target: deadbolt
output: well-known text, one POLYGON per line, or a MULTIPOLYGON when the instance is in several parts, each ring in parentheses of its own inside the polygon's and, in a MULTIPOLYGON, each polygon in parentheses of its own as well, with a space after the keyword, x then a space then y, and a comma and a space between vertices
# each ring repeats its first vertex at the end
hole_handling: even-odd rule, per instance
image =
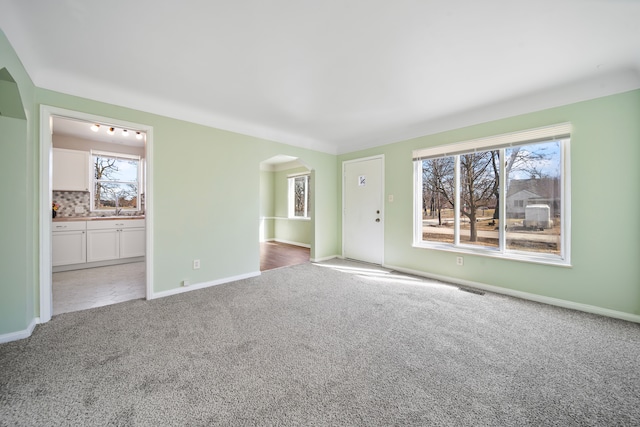
POLYGON ((377 209, 376 214, 380 214, 380 211, 378 210, 377 209))

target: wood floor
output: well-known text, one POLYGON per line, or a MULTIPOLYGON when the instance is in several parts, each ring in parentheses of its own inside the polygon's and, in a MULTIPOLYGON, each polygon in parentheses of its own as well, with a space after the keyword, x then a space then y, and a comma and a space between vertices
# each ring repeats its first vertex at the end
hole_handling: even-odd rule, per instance
POLYGON ((295 265, 309 262, 310 258, 310 249, 302 247, 273 241, 261 242, 260 247, 260 270, 262 271, 269 270, 281 267, 295 265))

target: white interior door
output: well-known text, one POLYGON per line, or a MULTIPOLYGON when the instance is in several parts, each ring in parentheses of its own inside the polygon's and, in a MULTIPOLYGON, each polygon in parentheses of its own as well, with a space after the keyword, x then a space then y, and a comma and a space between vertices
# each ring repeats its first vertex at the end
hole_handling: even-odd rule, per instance
POLYGON ((383 234, 384 230, 383 205, 383 157, 376 157, 343 163, 343 257, 378 264, 383 264, 383 234))

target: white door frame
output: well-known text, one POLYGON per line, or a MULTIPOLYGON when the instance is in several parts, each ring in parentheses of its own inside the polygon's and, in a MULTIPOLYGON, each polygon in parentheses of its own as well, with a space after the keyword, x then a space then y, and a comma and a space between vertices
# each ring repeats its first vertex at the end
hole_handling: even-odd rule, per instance
POLYGON ((382 163, 381 174, 381 186, 380 190, 381 202, 381 214, 383 225, 380 229, 381 236, 380 237, 382 256, 381 265, 384 265, 385 259, 384 245, 385 215, 385 158, 384 154, 355 159, 342 162, 342 240, 341 248, 342 258, 344 258, 345 240, 345 213, 346 189, 345 184, 346 167, 348 164, 360 162, 369 160, 380 159, 382 163))
POLYGON ((52 281, 51 248, 52 161, 52 116, 57 116, 104 124, 111 124, 117 127, 144 131, 146 135, 146 188, 145 193, 146 245, 146 299, 152 299, 153 295, 153 153, 153 126, 141 124, 45 105, 40 105, 40 163, 39 202, 40 206, 39 219, 39 284, 40 310, 39 323, 48 322, 52 316, 52 281))

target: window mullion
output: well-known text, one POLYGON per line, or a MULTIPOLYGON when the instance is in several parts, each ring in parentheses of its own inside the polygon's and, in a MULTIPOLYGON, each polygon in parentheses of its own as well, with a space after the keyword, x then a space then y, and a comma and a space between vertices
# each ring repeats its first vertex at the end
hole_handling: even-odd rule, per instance
POLYGON ((500 252, 504 253, 506 249, 506 219, 507 217, 506 212, 507 198, 506 183, 507 179, 506 174, 506 150, 503 148, 499 150, 499 163, 500 167, 499 174, 499 216, 498 220, 499 228, 499 245, 498 245, 500 252))
POLYGON ((460 202, 461 196, 460 194, 461 190, 460 185, 461 181, 460 176, 460 156, 456 154, 455 158, 454 175, 454 194, 455 192, 454 201, 454 245, 460 245, 460 202))
POLYGON ((414 223, 414 242, 420 242, 423 240, 423 200, 423 166, 423 161, 414 161, 414 216, 415 214, 414 223))
POLYGON ((305 176, 304 183, 304 216, 305 218, 308 217, 308 208, 307 204, 308 198, 308 176, 305 176))

